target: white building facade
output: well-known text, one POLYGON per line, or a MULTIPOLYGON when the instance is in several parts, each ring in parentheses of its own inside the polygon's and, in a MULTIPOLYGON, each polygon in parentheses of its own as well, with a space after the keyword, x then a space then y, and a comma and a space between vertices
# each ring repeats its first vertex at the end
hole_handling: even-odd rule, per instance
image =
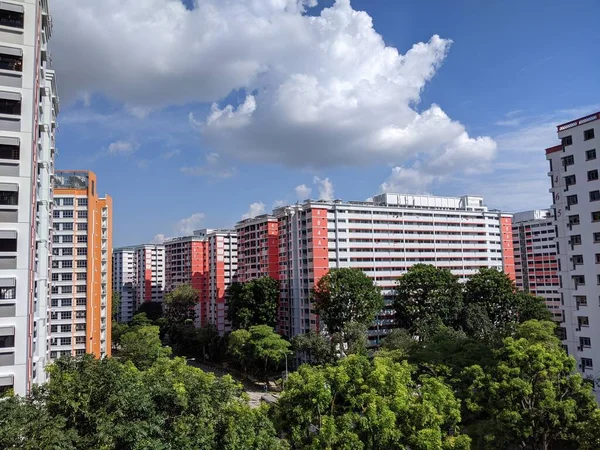
POLYGON ((51 180, 54 170, 54 138, 59 107, 54 72, 49 70, 47 46, 52 27, 46 0, 0 1, 0 392, 12 388, 16 394, 25 395, 33 384, 43 383, 46 379, 45 367, 49 354, 48 340, 49 272, 52 221, 50 213, 53 199, 51 180))
POLYGON ((113 291, 117 293, 120 297, 120 304, 119 309, 116 313, 117 322, 126 323, 130 322, 137 309, 135 286, 136 275, 135 264, 135 252, 134 248, 119 248, 113 250, 112 258, 113 264, 113 291))
POLYGON ((600 166, 599 154, 600 112, 557 126, 557 132, 562 144, 545 150, 550 167, 551 188, 556 236, 560 285, 559 289, 564 317, 562 324, 563 342, 568 352, 577 359, 579 370, 588 378, 597 379, 600 374, 600 184, 599 176, 600 166))
POLYGON ((373 202, 310 201, 300 204, 276 209, 273 214, 277 217, 279 230, 280 330, 285 335, 294 336, 319 327, 318 320, 309 300, 312 287, 332 268, 354 268, 362 270, 381 288, 387 307, 382 311, 369 331, 371 342, 376 343, 393 328, 393 312, 391 308, 396 280, 415 264, 430 264, 450 270, 461 278, 469 277, 483 267, 504 270, 514 280, 514 257, 512 245, 511 215, 489 210, 483 203, 483 197, 468 196, 457 198, 393 194, 383 194, 374 197, 373 202))
POLYGON ((514 214, 512 222, 513 230, 513 243, 515 258, 516 287, 525 292, 544 298, 547 305, 553 316, 553 321, 562 322, 562 311, 559 290, 558 258, 556 253, 555 230, 553 215, 550 210, 531 210, 514 214))

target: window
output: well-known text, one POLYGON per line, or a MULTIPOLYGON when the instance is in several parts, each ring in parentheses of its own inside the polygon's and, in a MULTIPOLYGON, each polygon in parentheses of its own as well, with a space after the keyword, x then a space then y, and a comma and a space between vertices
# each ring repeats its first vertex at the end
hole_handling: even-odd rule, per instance
POLYGON ((88 227, 87 228, 87 223, 78 223, 77 226, 77 230, 80 231, 87 231, 88 227))
POLYGON ((76 331, 85 331, 86 329, 86 324, 84 323, 82 324, 76 324, 76 331))
POLYGON ((596 158, 596 151, 595 149, 591 149, 586 151, 586 160, 595 160, 596 158))
POLYGON ((68 311, 64 311, 62 312, 61 313, 61 319, 66 320, 72 319, 72 312, 68 311))
POLYGON ((595 222, 600 221, 600 211, 596 211, 591 213, 592 218, 592 222, 595 222))
POLYGON ((85 336, 78 336, 74 339, 76 339, 75 343, 78 344, 85 344, 86 340, 85 336))
POLYGON ((86 293, 87 291, 87 286, 83 285, 85 286, 78 286, 76 287, 77 291, 77 293, 86 293))
POLYGON ((60 218, 60 211, 58 210, 54 210, 53 213, 53 218, 60 218))
POLYGON ((593 235, 594 243, 596 243, 600 242, 600 232, 595 232, 593 235))
POLYGON ((63 236, 62 237, 62 243, 72 243, 73 241, 73 236, 71 235, 65 235, 63 236))
POLYGON ((51 351, 50 355, 51 359, 56 359, 58 356, 58 352, 56 351, 51 351))
POLYGON ((583 369, 590 368, 590 369, 593 368, 593 362, 591 358, 581 358, 581 365, 583 369))
POLYGON ((566 137, 562 138, 562 144, 563 146, 567 146, 572 145, 572 136, 564 136, 566 137))
POLYGON ((578 225, 580 222, 579 215, 571 215, 568 217, 569 221, 568 223, 571 225, 578 225))
POLYGON ((577 195, 570 195, 566 197, 567 199, 567 203, 569 206, 574 205, 578 203, 578 199, 577 195))
POLYGON ((596 264, 600 264, 600 253, 596 253, 595 256, 595 260, 596 264))
POLYGON ((571 244, 574 245, 581 245, 581 235, 579 234, 573 234, 575 235, 571 236, 571 244))
POLYGON ((73 261, 71 260, 64 260, 66 261, 62 261, 62 268, 72 268, 73 266, 73 261))
POLYGON ((72 273, 66 273, 62 274, 62 280, 60 281, 72 281, 72 273))
POLYGON ((85 355, 85 349, 76 349, 75 354, 77 356, 81 356, 85 355))
POLYGON ((0 205, 13 206, 18 206, 18 188, 16 184, 14 187, 11 187, 11 190, 4 190, 0 191, 0 205))
POLYGON ((67 231, 72 231, 73 229, 73 224, 72 222, 62 223, 62 230, 67 231))
POLYGON ((73 218, 74 216, 73 210, 64 210, 62 216, 64 218, 73 218))
POLYGON ((57 273, 52 273, 52 281, 59 281, 59 274, 57 273))
POLYGON ((62 286, 61 293, 64 294, 68 293, 72 293, 72 286, 62 286))
POLYGON ((20 150, 19 143, 16 141, 14 145, 0 144, 0 159, 15 160, 20 160, 20 150))
POLYGON ((63 337, 61 338, 60 339, 60 345, 71 345, 71 337, 63 337))
POLYGON ((4 8, 0 9, 0 25, 13 28, 18 28, 20 29, 24 28, 24 10, 23 6, 19 5, 11 4, 6 4, 4 8), (10 5, 10 9, 5 7, 10 5))
POLYGON ((6 335, 4 336, 0 336, 0 348, 14 347, 14 335, 6 335))
POLYGON ((584 130, 584 141, 586 141, 594 138, 595 136, 594 129, 587 129, 589 130, 584 130))
POLYGON ((88 214, 87 210, 81 210, 83 211, 78 211, 78 218, 82 219, 86 219, 88 218, 88 214))
POLYGON ((53 223, 53 229, 57 231, 60 230, 60 223, 53 223))
POLYGON ((578 316, 578 325, 580 328, 583 327, 588 327, 589 325, 589 318, 586 316, 578 316))
POLYGON ((588 177, 588 181, 594 181, 599 179, 598 172, 598 170, 590 170, 592 171, 588 171, 587 175, 588 177))
POLYGON ((87 235, 81 235, 77 236, 77 242, 80 243, 87 243, 87 235))
POLYGON ((73 249, 71 248, 63 248, 62 251, 62 256, 72 256, 73 254, 73 249))
POLYGON ((77 273, 77 280, 79 281, 83 281, 87 280, 87 275, 84 271, 84 273, 77 273))
POLYGON ((72 305, 72 299, 62 299, 61 302, 61 306, 64 307, 71 307, 72 305))
POLYGON ((585 296, 575 296, 575 298, 577 306, 587 306, 587 297, 585 296))
POLYGON ((86 198, 78 198, 77 201, 78 206, 87 206, 88 204, 88 199, 86 198))
POLYGON ((576 176, 574 175, 570 175, 565 177, 565 182, 566 186, 576 185, 576 176))
POLYGON ((86 298, 77 298, 76 301, 76 305, 79 306, 85 306, 86 304, 86 298))
POLYGON ((76 318, 79 319, 86 318, 86 311, 76 311, 76 318))
POLYGON ((69 198, 62 198, 62 205, 65 206, 73 206, 73 198, 71 197, 69 198))
MULTIPOLYGON (((17 93, 3 92, 0 98, 0 114, 5 114, 9 115, 20 116, 21 112, 21 95, 17 93)), ((0 8, 0 12, 2 11, 0 8)))
POLYGON ((87 260, 78 260, 77 263, 77 268, 87 268, 87 260))
POLYGON ((53 243, 59 243, 60 241, 60 236, 56 235, 53 235, 53 243))
POLYGON ((52 286, 51 289, 51 293, 54 294, 58 294, 59 292, 59 288, 56 286, 52 286))
POLYGON ((585 276, 583 275, 574 275, 572 278, 576 287, 579 285, 585 285, 585 276))
POLYGON ((582 265, 584 260, 583 259, 583 255, 573 255, 572 258, 573 264, 576 265, 582 265))
POLYGON ((17 293, 17 289, 13 285, 12 287, 8 287, 2 286, 4 287, 0 287, 0 300, 13 300, 18 297, 16 297, 17 293))
POLYGON ((87 256, 87 248, 78 248, 77 251, 77 255, 80 256, 87 256))
POLYGON ((592 201, 596 201, 600 200, 600 190, 596 190, 594 191, 590 191, 589 194, 589 200, 592 201))
POLYGON ((55 333, 58 332, 58 325, 51 325, 51 333, 55 333))

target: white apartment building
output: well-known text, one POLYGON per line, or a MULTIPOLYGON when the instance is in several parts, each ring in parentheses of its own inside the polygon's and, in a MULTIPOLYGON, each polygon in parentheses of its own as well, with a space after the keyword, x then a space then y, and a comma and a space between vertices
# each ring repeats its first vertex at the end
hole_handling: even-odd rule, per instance
POLYGON ((551 210, 545 210, 534 210, 515 213, 512 220, 513 234, 513 242, 515 261, 516 287, 525 292, 544 298, 547 306, 553 315, 553 321, 562 322, 562 314, 559 290, 558 259, 556 251, 554 219, 551 210))
POLYGON ((144 244, 139 246, 116 249, 113 252, 113 289, 120 294, 121 298, 120 310, 117 315, 117 321, 126 323, 130 322, 137 309, 145 302, 154 302, 163 303, 165 287, 165 245, 151 244, 144 244))
POLYGON ((280 329, 283 334, 293 336, 319 327, 315 311, 311 309, 309 298, 313 285, 332 268, 358 268, 369 276, 382 290, 387 306, 377 318, 370 331, 370 339, 375 343, 393 328, 393 312, 391 308, 396 280, 412 266, 419 263, 429 264, 448 269, 461 278, 469 277, 484 267, 493 267, 506 272, 514 279, 511 215, 487 210, 482 197, 466 196, 458 198, 397 194, 376 195, 372 202, 313 201, 276 209, 272 214, 278 218, 279 242, 279 277, 281 289, 280 310, 280 329))
POLYGON ((113 290, 120 295, 120 305, 119 310, 116 314, 117 322, 126 323, 130 322, 137 309, 135 286, 136 275, 135 264, 135 252, 134 248, 121 248, 113 250, 112 258, 113 266, 113 290))
POLYGON ((564 315, 562 326, 565 347, 577 360, 579 368, 586 377, 597 379, 600 374, 600 194, 600 162, 598 158, 600 129, 600 112, 557 126, 557 132, 562 144, 545 150, 550 165, 551 191, 553 198, 554 223, 556 228, 556 240, 560 285, 559 289, 564 315))
POLYGON ((48 358, 47 323, 49 300, 49 269, 51 242, 50 238, 52 197, 51 177, 54 171, 54 138, 59 107, 54 71, 49 70, 47 45, 53 29, 46 0, 15 0, 0 2, 0 392, 12 388, 16 394, 25 395, 33 384, 42 383, 46 380, 45 366, 48 358))

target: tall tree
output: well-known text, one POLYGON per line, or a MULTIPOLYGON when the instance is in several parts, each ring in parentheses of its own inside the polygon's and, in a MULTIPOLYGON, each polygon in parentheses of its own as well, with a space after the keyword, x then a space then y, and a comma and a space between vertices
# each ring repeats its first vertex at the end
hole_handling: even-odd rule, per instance
POLYGON ((199 292, 190 285, 180 285, 166 295, 164 302, 166 309, 165 316, 171 327, 186 323, 186 321, 193 321, 195 318, 195 312, 194 307, 198 304, 199 298, 199 292))
POLYGON ((600 448, 600 432, 597 427, 600 419, 600 411, 590 387, 575 370, 575 360, 565 353, 554 333, 555 324, 549 322, 529 321, 519 326, 516 336, 504 339, 504 346, 498 351, 498 363, 486 372, 478 366, 470 367, 466 373, 472 380, 468 404, 473 411, 480 413, 474 435, 478 441, 491 448, 513 448, 543 450, 564 448, 571 449, 600 448))
POLYGON ((293 449, 357 449, 372 450, 410 448, 417 449, 469 449, 469 438, 459 433, 460 406, 449 387, 435 377, 423 377, 415 382, 411 377, 411 367, 405 362, 397 363, 387 358, 375 357, 373 361, 361 356, 353 355, 333 366, 321 367, 301 366, 298 371, 290 375, 286 388, 278 403, 277 418, 280 430, 285 433, 293 449))
POLYGON ((115 290, 112 291, 111 302, 111 310, 112 318, 113 320, 117 320, 117 318, 120 312, 121 302, 121 297, 119 292, 115 290))
POLYGON ((269 277, 263 277, 243 283, 233 283, 228 292, 228 319, 231 323, 234 329, 244 328, 248 328, 254 325, 267 325, 275 328, 277 321, 277 308, 279 297, 279 285, 277 281, 269 277))
POLYGON ((334 351, 330 338, 321 334, 315 332, 311 330, 311 331, 305 334, 301 334, 294 337, 291 342, 294 351, 302 353, 307 358, 310 363, 318 365, 325 365, 335 362, 334 351))
POLYGON ((139 369, 144 370, 148 368, 159 358, 169 356, 172 350, 168 347, 163 347, 159 335, 159 327, 155 326, 143 326, 134 328, 130 331, 122 335, 120 342, 121 346, 119 354, 120 358, 126 361, 130 361, 139 369))
POLYGON ((394 303, 394 308, 396 312, 396 322, 399 327, 406 329, 414 335, 424 338, 436 332, 441 325, 454 328, 458 327, 463 306, 462 293, 462 287, 457 277, 448 270, 435 267, 431 265, 417 264, 409 269, 406 274, 399 278, 396 289, 396 295, 394 303))
POLYGON ((518 319, 520 323, 523 323, 530 320, 547 321, 552 321, 552 314, 546 304, 544 299, 524 292, 517 292, 516 294, 518 309, 518 319))
POLYGON ((374 285, 372 280, 364 274, 361 270, 355 269, 341 268, 343 269, 331 269, 316 285, 313 292, 313 299, 317 312, 327 328, 328 333, 343 333, 347 325, 355 322, 364 326, 369 326, 377 314, 384 307, 384 301, 379 288, 374 285))
POLYGON ((162 303, 158 302, 143 302, 137 310, 137 313, 145 313, 150 321, 155 322, 163 316, 163 312, 162 303))

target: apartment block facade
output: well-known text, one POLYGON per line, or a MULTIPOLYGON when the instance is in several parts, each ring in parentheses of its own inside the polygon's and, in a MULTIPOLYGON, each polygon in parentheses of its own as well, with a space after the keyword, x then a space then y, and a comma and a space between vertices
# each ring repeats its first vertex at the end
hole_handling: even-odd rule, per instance
POLYGON ((525 292, 544 298, 547 305, 553 316, 553 321, 562 322, 562 315, 559 288, 558 259, 556 252, 555 231, 551 210, 532 210, 514 214, 512 223, 513 231, 513 244, 515 257, 516 287, 525 292))
POLYGON ((562 144, 546 149, 546 157, 550 165, 549 175, 553 200, 552 206, 555 226, 559 276, 559 290, 564 318, 560 329, 564 339, 563 343, 568 352, 577 359, 579 370, 587 377, 597 380, 600 373, 600 180, 600 162, 598 158, 600 129, 600 112, 558 126, 556 131, 562 144))
POLYGON ((117 314, 117 321, 125 323, 130 322, 137 309, 145 302, 155 302, 162 303, 164 298, 165 284, 165 246, 158 244, 146 244, 137 246, 114 249, 112 254, 113 268, 113 288, 120 296, 121 301, 119 310, 117 314))
POLYGON ((55 74, 49 67, 47 45, 52 33, 52 24, 46 0, 0 1, 0 252, 0 393, 11 388, 18 395, 26 395, 32 385, 46 382, 45 366, 48 359, 48 339, 49 271, 51 244, 52 177, 54 169, 56 118, 59 111, 55 74))
POLYGON ((112 237, 112 199, 108 196, 102 198, 98 197, 96 177, 92 171, 57 171, 54 178, 54 197, 52 249, 52 273, 50 330, 51 336, 50 355, 51 359, 66 355, 78 356, 89 352, 99 358, 111 355, 112 237))
POLYGON ((189 284, 200 292, 197 309, 197 326, 203 326, 210 323, 215 325, 221 334, 230 329, 230 325, 226 320, 226 299, 227 289, 235 279, 237 268, 237 233, 233 230, 225 230, 206 229, 195 231, 193 236, 172 239, 165 242, 166 291, 170 292, 178 286, 184 284, 189 284))
MULTIPOLYGON (((483 267, 494 267, 507 273, 514 280, 515 274, 511 215, 488 210, 481 197, 468 196, 457 198, 393 194, 383 194, 374 197, 372 202, 312 201, 279 208, 272 212, 278 223, 280 300, 279 327, 282 334, 292 336, 320 328, 318 318, 311 306, 310 294, 315 284, 332 268, 356 268, 362 270, 382 289, 387 307, 380 313, 369 332, 371 342, 376 343, 393 328, 393 312, 391 308, 396 280, 412 266, 419 263, 431 264, 448 269, 462 278, 469 277, 483 267)), ((240 262, 239 273, 246 272, 240 262)), ((264 251, 264 247, 258 247, 256 252, 264 251)))
POLYGON ((270 215, 262 215, 257 217, 249 219, 239 222, 236 226, 236 230, 238 238, 238 281, 245 282, 250 280, 268 276, 276 280, 279 280, 279 264, 278 219, 270 215))

